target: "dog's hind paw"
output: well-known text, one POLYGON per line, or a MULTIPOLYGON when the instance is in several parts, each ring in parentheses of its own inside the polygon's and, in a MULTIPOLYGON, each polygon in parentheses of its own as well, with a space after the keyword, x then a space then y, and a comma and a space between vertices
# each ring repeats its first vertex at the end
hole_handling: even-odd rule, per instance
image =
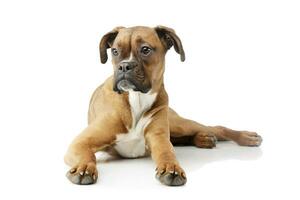
POLYGON ((212 148, 216 147, 217 139, 214 135, 210 134, 197 133, 194 137, 193 140, 194 145, 200 148, 212 148))
POLYGON ((254 132, 243 131, 239 131, 239 137, 237 141, 238 144, 242 146, 260 146, 262 142, 262 137, 256 133, 254 132))

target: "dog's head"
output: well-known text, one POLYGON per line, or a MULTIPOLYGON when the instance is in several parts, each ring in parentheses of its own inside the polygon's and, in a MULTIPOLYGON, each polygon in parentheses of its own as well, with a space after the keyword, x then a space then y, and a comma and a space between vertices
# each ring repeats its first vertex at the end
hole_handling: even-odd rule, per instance
POLYGON ((181 41, 173 29, 162 26, 158 26, 154 28, 137 26, 139 27, 132 27, 128 28, 122 27, 117 27, 103 36, 99 46, 101 62, 106 63, 108 57, 107 54, 107 49, 111 48, 112 61, 114 69, 114 91, 121 92, 130 90, 139 91, 143 93, 147 93, 151 89, 159 88, 163 78, 165 54, 173 45, 175 50, 179 54, 181 61, 185 61, 185 56, 181 41))

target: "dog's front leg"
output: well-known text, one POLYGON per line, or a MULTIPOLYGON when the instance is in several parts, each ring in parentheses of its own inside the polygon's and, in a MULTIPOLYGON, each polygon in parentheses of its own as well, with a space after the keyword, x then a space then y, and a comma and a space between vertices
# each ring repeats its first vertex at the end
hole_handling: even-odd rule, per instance
POLYGON ((166 185, 173 186, 178 186, 186 184, 186 176, 184 170, 180 166, 176 158, 175 154, 174 149, 170 141, 170 136, 167 115, 167 108, 161 110, 154 115, 151 122, 147 127, 145 131, 146 140, 149 148, 150 148, 152 158, 155 162, 157 166, 156 171, 156 178, 162 183, 166 185))
POLYGON ((105 118, 105 116, 103 120, 96 120, 85 129, 82 132, 79 136, 77 136, 71 144, 65 156, 65 161, 71 168, 66 175, 69 180, 73 183, 82 185, 95 183, 97 180, 98 174, 96 166, 96 160, 95 153, 113 143, 115 139, 115 135, 120 131, 114 124, 110 117, 105 118))

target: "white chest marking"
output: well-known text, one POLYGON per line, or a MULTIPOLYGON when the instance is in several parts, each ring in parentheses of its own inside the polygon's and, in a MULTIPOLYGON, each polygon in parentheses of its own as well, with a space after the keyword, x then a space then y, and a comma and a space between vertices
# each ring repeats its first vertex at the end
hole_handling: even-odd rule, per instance
POLYGON ((146 153, 146 148, 144 134, 144 130, 151 121, 151 116, 144 117, 143 114, 150 109, 156 98, 156 93, 150 95, 151 91, 145 94, 143 93, 137 92, 130 90, 129 93, 129 100, 132 118, 132 125, 128 132, 129 133, 122 133, 118 135, 116 141, 115 148, 120 155, 127 158, 134 158, 144 156, 146 153))

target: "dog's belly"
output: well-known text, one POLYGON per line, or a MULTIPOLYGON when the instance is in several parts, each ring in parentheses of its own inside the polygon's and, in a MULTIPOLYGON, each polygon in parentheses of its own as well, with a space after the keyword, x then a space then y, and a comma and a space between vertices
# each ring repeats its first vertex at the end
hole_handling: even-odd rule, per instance
POLYGON ((142 117, 138 122, 135 127, 131 128, 128 133, 122 134, 118 134, 114 148, 118 153, 120 155, 123 157, 128 158, 136 158, 146 156, 148 152, 146 142, 145 144, 144 131, 145 127, 151 122, 151 118, 149 117, 142 117))

